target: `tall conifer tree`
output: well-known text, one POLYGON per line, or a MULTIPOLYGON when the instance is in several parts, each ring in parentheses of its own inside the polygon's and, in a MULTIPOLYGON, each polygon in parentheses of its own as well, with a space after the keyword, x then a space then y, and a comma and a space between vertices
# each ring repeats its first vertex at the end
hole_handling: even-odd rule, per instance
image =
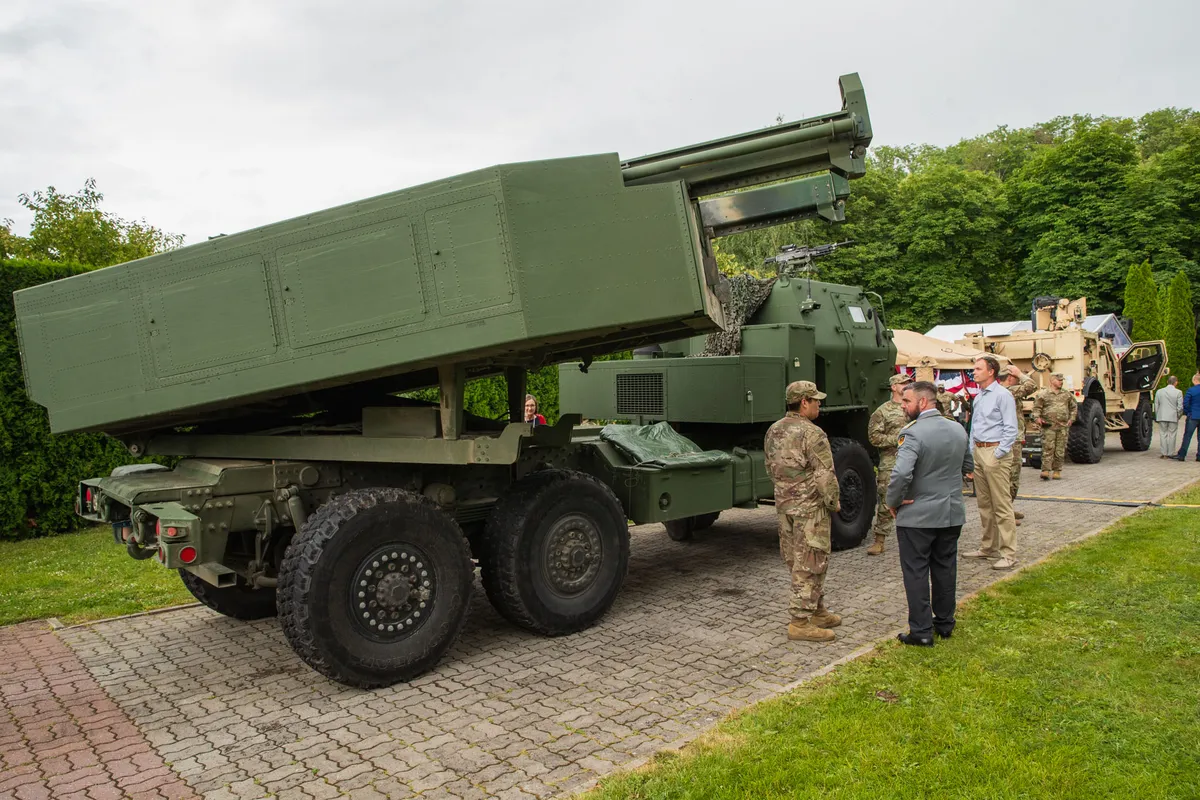
POLYGON ((1179 377, 1182 388, 1186 389, 1190 384, 1191 377, 1196 371, 1196 327, 1190 282, 1183 271, 1178 271, 1170 282, 1165 317, 1164 339, 1167 345, 1170 373, 1179 377))
POLYGON ((1123 314, 1132 321, 1132 337, 1135 342, 1161 339, 1163 328, 1158 292, 1149 260, 1131 266, 1127 276, 1124 297, 1125 304, 1123 314))

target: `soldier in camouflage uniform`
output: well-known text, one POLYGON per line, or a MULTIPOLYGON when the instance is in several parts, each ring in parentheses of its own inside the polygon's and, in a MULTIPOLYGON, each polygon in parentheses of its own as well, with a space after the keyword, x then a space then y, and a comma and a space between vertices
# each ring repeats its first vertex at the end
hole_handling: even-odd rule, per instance
POLYGON ((867 550, 867 555, 880 555, 883 551, 887 536, 895 531, 894 518, 886 504, 886 495, 892 469, 895 465, 898 448, 898 436, 900 431, 909 421, 900 402, 904 387, 913 381, 907 374, 901 373, 890 378, 892 397, 873 412, 868 423, 868 440, 879 452, 879 463, 877 473, 877 489, 878 495, 876 519, 873 526, 874 542, 867 550))
MULTIPOLYGON (((1029 375, 1022 372, 1014 363, 1001 369, 1000 374, 1001 381, 1015 398, 1017 410, 1017 437, 1012 451, 1014 455, 1011 484, 1011 496, 1014 501, 1018 493, 1022 462, 1022 451, 1025 440, 1026 422, 1022 401, 1038 391, 1038 386, 1029 375)), ((1025 514, 1014 510, 1016 525, 1020 525, 1025 514)))
POLYGON ((790 604, 791 619, 787 636, 791 640, 827 642, 836 638, 831 628, 841 625, 841 617, 825 609, 823 587, 831 545, 830 514, 840 510, 839 492, 828 436, 812 422, 818 415, 821 400, 826 397, 811 381, 799 381, 788 385, 785 392, 786 416, 772 425, 765 437, 764 445, 766 465, 773 481, 775 502, 779 523, 781 555, 791 571, 792 594, 790 604))
POLYGON ((1053 373, 1050 380, 1050 387, 1042 390, 1035 395, 1032 411, 1032 415, 1042 430, 1042 464, 1040 476, 1042 480, 1061 479, 1061 470, 1065 456, 1066 442, 1069 428, 1077 418, 1077 402, 1073 394, 1063 389, 1064 377, 1062 373, 1053 373))

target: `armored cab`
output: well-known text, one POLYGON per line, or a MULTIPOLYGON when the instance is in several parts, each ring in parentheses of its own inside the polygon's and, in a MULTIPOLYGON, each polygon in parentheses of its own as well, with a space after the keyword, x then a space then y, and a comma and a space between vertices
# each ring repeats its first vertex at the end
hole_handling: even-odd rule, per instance
MULTIPOLYGON (((720 493, 710 487, 690 500, 699 504, 681 520, 678 506, 686 497, 671 495, 669 505, 661 509, 664 521, 672 520, 676 538, 686 538, 699 519, 715 510, 703 506, 731 494, 724 507, 770 501, 774 493, 763 463, 763 441, 767 427, 785 414, 784 389, 791 381, 812 380, 827 395, 816 423, 829 434, 842 494, 842 509, 831 522, 835 549, 857 546, 869 530, 875 507, 873 451, 867 440, 867 425, 871 412, 891 396, 887 381, 894 372, 895 346, 878 302, 860 288, 817 281, 787 273, 776 280, 756 282, 765 296, 731 341, 725 336, 698 336, 663 344, 639 359, 592 364, 585 372, 581 365, 560 364, 560 407, 594 420, 618 420, 646 424, 665 422, 702 448, 728 451, 750 479, 729 475, 732 486, 720 493)), ((623 484, 628 487, 655 477, 633 475, 623 484)))
MULTIPOLYGON (((585 366, 600 354, 726 331, 727 282, 717 270, 711 240, 719 235, 806 217, 841 221, 850 180, 863 174, 871 127, 861 83, 851 74, 840 78, 842 105, 836 112, 631 160, 608 154, 497 166, 299 217, 16 293, 16 316, 28 392, 48 410, 53 431, 100 430, 121 439, 132 455, 181 457, 172 469, 143 463, 81 480, 76 509, 86 519, 112 525, 114 540, 133 556, 176 569, 197 600, 239 620, 277 615, 297 656, 333 680, 368 688, 421 675, 447 652, 464 623, 477 561, 490 602, 513 624, 549 636, 582 630, 606 614, 622 584, 630 557, 627 522, 672 521, 695 507, 663 500, 665 482, 694 498, 717 486, 731 487, 719 508, 764 496, 761 466, 738 453, 671 455, 655 477, 629 492, 628 471, 653 469, 627 450, 572 429, 580 415, 568 413, 552 428, 523 420, 526 370, 569 360, 585 366), (500 420, 472 416, 463 409, 466 382, 495 373, 507 379, 509 414, 500 420), (434 403, 413 395, 434 388, 434 403)), ((819 343, 841 336, 780 313, 757 335, 778 353, 797 335, 819 343)), ((821 369, 848 387, 839 403, 859 405, 864 362, 834 360, 821 369)), ((869 309, 836 288, 815 285, 818 299, 850 320, 869 309)))

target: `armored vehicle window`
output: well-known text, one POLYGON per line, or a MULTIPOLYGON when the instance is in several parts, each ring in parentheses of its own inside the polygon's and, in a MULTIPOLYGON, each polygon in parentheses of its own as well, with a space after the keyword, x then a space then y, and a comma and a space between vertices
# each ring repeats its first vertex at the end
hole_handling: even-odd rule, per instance
POLYGON ((867 324, 867 319, 862 308, 855 306, 849 306, 849 312, 854 322, 858 324, 867 324))

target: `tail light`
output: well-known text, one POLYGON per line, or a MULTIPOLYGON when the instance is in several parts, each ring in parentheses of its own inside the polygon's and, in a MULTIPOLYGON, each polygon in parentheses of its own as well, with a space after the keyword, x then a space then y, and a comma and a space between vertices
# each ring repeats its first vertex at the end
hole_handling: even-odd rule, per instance
POLYGON ((191 564, 197 559, 197 552, 195 548, 191 546, 184 546, 179 552, 179 559, 185 564, 191 564))

